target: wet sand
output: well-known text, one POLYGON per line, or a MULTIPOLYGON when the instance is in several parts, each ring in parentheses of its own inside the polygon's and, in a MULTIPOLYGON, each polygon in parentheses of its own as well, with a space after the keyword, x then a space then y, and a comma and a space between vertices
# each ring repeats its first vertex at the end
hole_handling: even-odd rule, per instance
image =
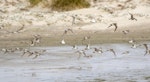
MULTIPOLYGON (((92 55, 92 57, 84 57, 84 55, 82 55, 79 59, 79 54, 74 52, 78 51, 71 48, 73 47, 68 46, 60 47, 31 47, 30 50, 40 50, 44 49, 47 51, 41 55, 37 58, 32 60, 33 56, 27 57, 29 56, 25 55, 21 58, 22 52, 23 51, 18 51, 13 53, 9 53, 3 54, 3 52, 1 52, 0 57, 0 73, 1 73, 0 77, 0 81, 5 82, 21 82, 19 81, 26 82, 34 82, 32 81, 41 82, 47 82, 51 81, 56 82, 76 81, 81 82, 85 81, 96 82, 135 82, 133 81, 140 82, 146 82, 150 81, 149 64, 149 59, 150 55, 148 55, 144 56, 145 50, 143 46, 140 47, 132 50, 131 45, 127 44, 104 44, 100 45, 93 45, 91 46, 92 48, 97 47, 97 48, 102 47, 103 51, 105 52, 101 54, 97 53, 93 53, 93 49, 87 50, 86 53, 88 55, 92 55), (110 52, 106 52, 106 50, 112 48, 115 50, 117 56, 116 57, 110 52), (123 54, 121 53, 128 51, 130 52, 127 54, 123 54), (8 79, 3 79, 6 78, 8 79)), ((78 49, 81 50, 85 48, 85 46, 78 46, 78 49)))

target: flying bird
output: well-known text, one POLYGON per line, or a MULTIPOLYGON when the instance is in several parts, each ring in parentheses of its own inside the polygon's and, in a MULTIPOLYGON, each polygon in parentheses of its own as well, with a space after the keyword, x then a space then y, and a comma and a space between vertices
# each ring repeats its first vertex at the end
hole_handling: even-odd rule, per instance
POLYGON ((103 53, 102 48, 101 49, 95 48, 94 47, 94 52, 93 53, 97 52, 98 53, 103 53))
POLYGON ((73 49, 77 49, 79 48, 75 45, 73 45, 73 49))
POLYGON ((136 42, 136 41, 132 39, 127 42, 131 44, 137 43, 136 42))
POLYGON ((85 50, 89 50, 90 48, 90 44, 87 44, 85 50))
POLYGON ((117 23, 113 23, 109 25, 108 28, 114 26, 115 27, 114 32, 116 31, 118 27, 117 23))
POLYGON ((36 51, 32 52, 35 53, 33 55, 35 56, 31 59, 34 59, 41 55, 45 52, 47 51, 45 50, 39 50, 41 51, 36 51))
POLYGON ((21 28, 19 28, 16 32, 18 33, 22 31, 23 30, 24 30, 25 25, 23 24, 21 28))
POLYGON ((116 54, 114 50, 115 49, 110 49, 106 51, 111 51, 114 55, 115 57, 116 55, 116 54))
POLYGON ((79 54, 78 60, 81 56, 82 55, 87 56, 84 50, 79 50, 74 53, 77 53, 79 54))
POLYGON ((136 20, 137 21, 136 17, 135 19, 133 15, 134 14, 129 13, 130 17, 129 20, 136 20))
POLYGON ((132 44, 131 48, 135 48, 133 49, 137 48, 137 44, 132 44))
POLYGON ((91 38, 90 36, 85 36, 82 41, 83 41, 87 40, 91 38))
POLYGON ((72 29, 67 29, 65 30, 64 31, 64 32, 62 36, 66 35, 69 31, 72 33, 74 33, 72 29))
POLYGON ((149 49, 148 51, 148 45, 147 44, 143 44, 145 48, 145 52, 144 56, 148 53, 149 49))
POLYGON ((75 24, 75 20, 77 16, 78 15, 73 15, 72 18, 73 18, 72 23, 73 26, 75 24))
POLYGON ((67 43, 65 41, 64 38, 61 42, 62 45, 63 43, 63 45, 67 43))
POLYGON ((41 36, 39 35, 32 35, 34 36, 34 40, 32 40, 36 43, 40 43, 41 36))
POLYGON ((125 34, 127 34, 131 31, 128 30, 124 30, 123 32, 122 30, 123 34, 127 35, 125 34))
POLYGON ((4 52, 4 54, 5 54, 9 52, 8 49, 4 48, 0 50, 4 52))
POLYGON ((34 40, 31 40, 30 46, 35 46, 34 40))
POLYGON ((24 53, 20 56, 22 57, 27 54, 28 54, 32 53, 27 49, 24 49, 23 52, 24 53))
POLYGON ((24 23, 23 26, 15 31, 11 31, 13 32, 6 30, 4 30, 8 33, 15 33, 13 34, 17 33, 22 32, 20 31, 24 30, 24 25, 25 27, 24 23))
POLYGON ((128 51, 126 51, 121 54, 129 54, 131 52, 128 51))

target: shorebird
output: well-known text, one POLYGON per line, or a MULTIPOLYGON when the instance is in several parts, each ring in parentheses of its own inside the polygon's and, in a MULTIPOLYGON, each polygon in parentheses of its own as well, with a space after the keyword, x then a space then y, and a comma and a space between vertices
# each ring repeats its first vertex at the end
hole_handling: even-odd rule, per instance
POLYGON ((136 17, 135 19, 133 15, 134 14, 129 13, 130 17, 129 20, 136 20, 137 21, 136 17))
POLYGON ((123 32, 122 30, 123 34, 127 35, 125 34, 127 34, 131 31, 128 30, 124 30, 123 32))
POLYGON ((116 54, 114 50, 115 49, 110 49, 106 51, 111 51, 114 55, 115 57, 116 55, 116 54))
POLYGON ((108 28, 114 26, 115 27, 114 32, 116 31, 118 27, 117 23, 113 23, 109 25, 108 28))
POLYGON ((67 43, 65 41, 63 38, 61 41, 61 45, 62 43, 63 45, 67 43))
POLYGON ((73 45, 73 49, 77 49, 79 48, 75 45, 73 45))
POLYGON ((81 56, 82 55, 87 56, 84 50, 79 50, 74 53, 77 53, 79 54, 78 60, 81 56))
POLYGON ((34 37, 34 39, 33 39, 35 43, 40 43, 41 36, 37 34, 38 35, 33 35, 34 37))
POLYGON ((84 41, 88 40, 90 44, 90 38, 92 37, 88 36, 86 36, 82 39, 82 43, 83 45, 84 41))
POLYGON ((46 52, 46 50, 34 51, 30 51, 27 49, 26 48, 23 52, 22 56, 24 56, 26 54, 29 56, 27 57, 34 56, 32 59, 35 59, 36 58, 45 52, 46 52))
POLYGON ((137 48, 137 45, 136 44, 132 44, 131 48, 137 48))
POLYGON ((36 51, 35 52, 34 50, 33 55, 36 55, 31 59, 34 59, 41 55, 42 54, 36 51))
POLYGON ((82 41, 83 41, 87 40, 91 38, 90 36, 85 36, 82 41))
POLYGON ((74 33, 72 29, 66 29, 63 34, 63 37, 65 35, 70 31, 72 33, 74 33))
POLYGON ((75 20, 77 16, 78 15, 73 15, 72 18, 73 18, 72 23, 73 26, 75 24, 75 20))
POLYGON ((8 49, 4 48, 0 50, 4 52, 4 54, 5 54, 9 52, 8 49))
POLYGON ((145 52, 144 56, 149 52, 148 45, 147 44, 143 44, 145 48, 145 52))
POLYGON ((36 55, 31 59, 34 59, 41 55, 45 52, 47 51, 45 50, 41 50, 39 51, 34 51, 34 54, 32 55, 36 55))
POLYGON ((24 50, 22 49, 24 48, 16 47, 15 50, 20 51, 24 50))
POLYGON ((21 57, 22 57, 27 54, 31 54, 31 53, 28 49, 24 49, 22 54, 21 57))
POLYGON ((17 33, 20 33, 23 29, 24 31, 24 27, 25 25, 23 23, 22 27, 17 30, 12 32, 5 30, 7 33, 15 33, 13 34, 17 33))
POLYGON ((129 51, 126 51, 121 54, 129 54, 129 51))
POLYGON ((132 39, 128 41, 128 43, 133 44, 137 43, 136 42, 136 41, 132 39))
POLYGON ((25 25, 23 23, 22 27, 17 30, 16 33, 18 33, 24 30, 25 25))
POLYGON ((34 40, 31 40, 30 46, 35 46, 34 40))
POLYGON ((85 50, 89 50, 90 48, 90 44, 87 44, 85 50))
POLYGON ((2 25, 1 24, 0 29, 4 29, 4 25, 2 25))
POLYGON ((94 52, 92 53, 96 53, 95 52, 102 54, 100 53, 103 53, 102 48, 98 49, 99 48, 94 48, 94 52))
POLYGON ((33 54, 34 56, 34 52, 28 51, 28 57, 32 56, 33 54))
POLYGON ((39 43, 40 43, 41 36, 39 35, 33 35, 33 40, 31 40, 31 42, 30 46, 34 46, 39 43))

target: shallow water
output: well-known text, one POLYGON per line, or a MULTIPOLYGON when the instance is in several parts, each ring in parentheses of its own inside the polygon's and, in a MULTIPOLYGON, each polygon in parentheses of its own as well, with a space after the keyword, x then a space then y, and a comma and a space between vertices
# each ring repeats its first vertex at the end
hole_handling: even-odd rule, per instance
MULTIPOLYGON (((21 58, 22 52, 20 51, 12 53, 3 54, 3 52, 1 52, 0 57, 0 74, 1 72, 0 78, 0 82, 57 82, 76 81, 83 82, 81 81, 92 82, 135 82, 133 81, 140 82, 146 82, 150 81, 150 60, 149 62, 150 55, 148 55, 144 56, 145 50, 146 49, 142 46, 132 50, 131 45, 127 44, 104 44, 102 45, 93 45, 91 46, 92 48, 97 47, 97 48, 102 47, 103 51, 105 52, 101 54, 97 53, 93 53, 93 49, 87 50, 86 49, 86 54, 88 55, 92 55, 92 57, 84 57, 82 54, 80 58, 79 59, 79 54, 74 52, 78 51, 73 49, 72 48, 71 46, 51 47, 31 47, 30 50, 41 50, 45 49, 47 51, 35 59, 31 59, 33 58, 32 56, 28 57, 26 55, 22 57, 21 58), (111 48, 113 48, 116 53, 117 56, 115 57, 112 52, 108 52, 107 50, 111 48), (121 54, 126 51, 129 51, 129 54, 121 54)), ((85 48, 85 46, 78 46, 78 50, 81 50, 85 48)))

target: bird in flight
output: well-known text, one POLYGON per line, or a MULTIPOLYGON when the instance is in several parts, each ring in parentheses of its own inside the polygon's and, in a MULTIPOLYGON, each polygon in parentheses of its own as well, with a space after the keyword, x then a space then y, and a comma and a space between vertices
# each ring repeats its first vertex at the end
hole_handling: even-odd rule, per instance
POLYGON ((64 30, 63 37, 65 35, 70 31, 72 33, 74 33, 72 29, 69 28, 69 29, 64 30))
POLYGON ((93 53, 97 52, 98 53, 103 53, 102 48, 98 49, 99 48, 94 48, 94 52, 93 53))
POLYGON ((80 54, 79 55, 78 59, 80 59, 81 55, 87 56, 84 50, 79 50, 74 53, 76 53, 80 54))
POLYGON ((131 31, 128 30, 124 30, 123 32, 122 30, 123 34, 127 35, 125 34, 127 34, 131 31))
POLYGON ((73 15, 72 18, 73 18, 72 23, 73 26, 75 24, 75 20, 77 16, 78 15, 73 15))
POLYGON ((128 41, 128 43, 133 44, 135 44, 137 42, 133 39, 132 39, 128 41))
POLYGON ((17 29, 16 31, 12 31, 4 30, 5 31, 8 33, 12 33, 13 34, 22 32, 24 29, 25 25, 23 24, 21 28, 17 29))
POLYGON ((62 45, 63 43, 63 45, 67 43, 65 41, 64 38, 61 42, 62 45))
POLYGON ((143 44, 145 48, 145 52, 144 57, 148 52, 148 45, 147 44, 143 44))
POLYGON ((73 45, 73 49, 77 49, 79 48, 75 45, 73 45))
POLYGON ((109 25, 108 28, 114 26, 115 27, 114 32, 116 31, 118 27, 117 23, 113 23, 109 25))
POLYGON ((89 50, 90 48, 90 44, 87 44, 85 50, 89 50))
POLYGON ((131 48, 135 49, 136 48, 140 45, 134 44, 132 44, 131 48))
POLYGON ((116 55, 116 54, 114 50, 115 49, 110 49, 106 51, 111 51, 114 55, 115 57, 116 55))
POLYGON ((128 51, 126 51, 121 54, 129 54, 131 52, 128 51))
POLYGON ((129 13, 130 17, 129 20, 136 20, 137 22, 137 19, 132 15, 134 14, 129 13))
POLYGON ((19 28, 16 32, 18 33, 22 31, 23 30, 24 30, 25 25, 23 24, 21 28, 19 28))

